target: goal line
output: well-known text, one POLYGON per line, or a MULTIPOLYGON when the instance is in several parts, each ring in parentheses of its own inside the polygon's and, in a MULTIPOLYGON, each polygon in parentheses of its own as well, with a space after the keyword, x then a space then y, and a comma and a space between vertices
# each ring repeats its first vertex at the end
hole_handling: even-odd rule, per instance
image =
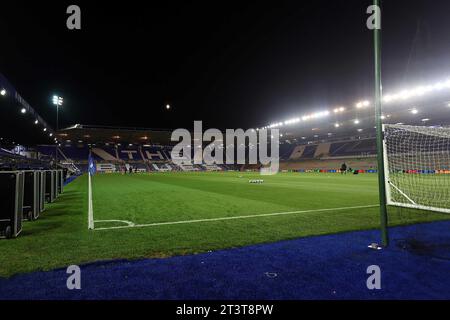
POLYGON ((380 205, 366 205, 364 206, 341 207, 335 208, 315 209, 272 213, 260 214, 249 215, 235 216, 214 218, 210 218, 189 220, 184 220, 168 222, 164 222, 143 224, 135 224, 132 222, 123 220, 98 220, 94 221, 99 223, 106 222, 121 222, 127 225, 120 226, 106 227, 94 228, 93 231, 99 231, 119 229, 140 228, 161 226, 183 224, 187 224, 209 222, 232 220, 243 219, 247 219, 263 217, 267 217, 287 215, 306 213, 325 212, 330 211, 339 211, 359 209, 364 209, 377 207, 380 205))

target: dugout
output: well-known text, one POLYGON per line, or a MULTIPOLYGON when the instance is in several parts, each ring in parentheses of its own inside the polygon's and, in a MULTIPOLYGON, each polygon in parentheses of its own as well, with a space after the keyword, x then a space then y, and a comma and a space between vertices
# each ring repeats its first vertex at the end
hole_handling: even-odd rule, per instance
POLYGON ((2 196, 2 201, 0 201, 0 235, 7 238, 17 237, 22 230, 22 218, 24 194, 24 173, 17 171, 7 171, 3 172, 0 172, 0 193, 2 196))
POLYGON ((53 172, 54 188, 54 199, 57 199, 59 196, 59 185, 58 170, 52 170, 53 172))
POLYGON ((39 211, 40 213, 44 211, 45 209, 45 197, 46 185, 46 181, 45 176, 46 178, 46 172, 44 171, 37 171, 38 179, 38 203, 39 211))
POLYGON ((65 178, 64 177, 64 171, 60 169, 61 170, 57 170, 58 176, 58 194, 62 194, 63 193, 64 183, 65 178))
POLYGON ((45 173, 45 199, 47 203, 51 203, 55 201, 55 185, 54 170, 46 170, 45 173))
POLYGON ((40 211, 39 208, 39 171, 24 171, 24 189, 23 194, 24 192, 23 203, 23 218, 29 221, 36 220, 39 216, 40 211))

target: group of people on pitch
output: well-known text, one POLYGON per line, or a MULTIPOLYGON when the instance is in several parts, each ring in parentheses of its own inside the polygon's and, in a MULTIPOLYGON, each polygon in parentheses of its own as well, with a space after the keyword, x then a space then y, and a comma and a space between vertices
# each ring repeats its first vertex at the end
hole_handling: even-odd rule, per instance
POLYGON ((343 163, 341 166, 340 170, 341 174, 346 174, 347 172, 352 173, 353 173, 353 169, 351 167, 347 167, 346 163, 343 163))

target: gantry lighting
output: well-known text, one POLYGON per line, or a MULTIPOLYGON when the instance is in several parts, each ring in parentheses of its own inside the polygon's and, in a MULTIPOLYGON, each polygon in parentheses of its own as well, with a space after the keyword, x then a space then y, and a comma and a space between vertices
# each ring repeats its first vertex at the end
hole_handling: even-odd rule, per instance
POLYGON ((345 111, 345 107, 338 107, 340 108, 336 108, 332 111, 334 111, 334 113, 341 113, 345 111))
MULTIPOLYGON (((403 101, 407 101, 411 99, 420 97, 445 90, 450 90, 450 79, 444 81, 438 82, 428 85, 418 86, 414 88, 402 90, 396 93, 387 94, 382 98, 383 103, 387 105, 394 102, 403 101)), ((319 112, 304 116, 290 119, 282 122, 277 122, 261 128, 262 129, 268 129, 279 128, 286 126, 321 118, 327 116, 332 112, 336 114, 342 113, 348 109, 342 106, 343 107, 336 107, 326 111, 319 112)), ((361 109, 372 106, 372 101, 365 99, 366 100, 361 100, 355 103, 355 109, 361 109)), ((417 114, 418 110, 415 108, 410 110, 412 114, 417 114)), ((450 107, 450 102, 448 102, 446 106, 450 107)), ((359 121, 356 123, 355 119, 355 124, 359 123, 359 121)))
POLYGON ((361 101, 356 104, 356 108, 359 109, 366 107, 369 107, 370 105, 370 101, 366 100, 365 101, 361 101))

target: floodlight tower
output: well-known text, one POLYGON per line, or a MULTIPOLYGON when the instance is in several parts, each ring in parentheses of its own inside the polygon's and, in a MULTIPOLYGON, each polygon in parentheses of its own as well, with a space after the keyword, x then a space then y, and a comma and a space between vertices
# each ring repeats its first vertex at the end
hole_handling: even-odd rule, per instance
MULTIPOLYGON (((56 132, 58 132, 59 128, 59 107, 63 105, 63 98, 56 95, 54 95, 53 98, 53 103, 56 107, 56 132)), ((57 169, 58 155, 58 143, 56 139, 55 152, 55 169, 57 169)))
POLYGON ((53 104, 56 105, 56 111, 57 109, 56 116, 56 129, 58 132, 59 128, 59 107, 63 105, 63 98, 55 95, 53 97, 53 104))

